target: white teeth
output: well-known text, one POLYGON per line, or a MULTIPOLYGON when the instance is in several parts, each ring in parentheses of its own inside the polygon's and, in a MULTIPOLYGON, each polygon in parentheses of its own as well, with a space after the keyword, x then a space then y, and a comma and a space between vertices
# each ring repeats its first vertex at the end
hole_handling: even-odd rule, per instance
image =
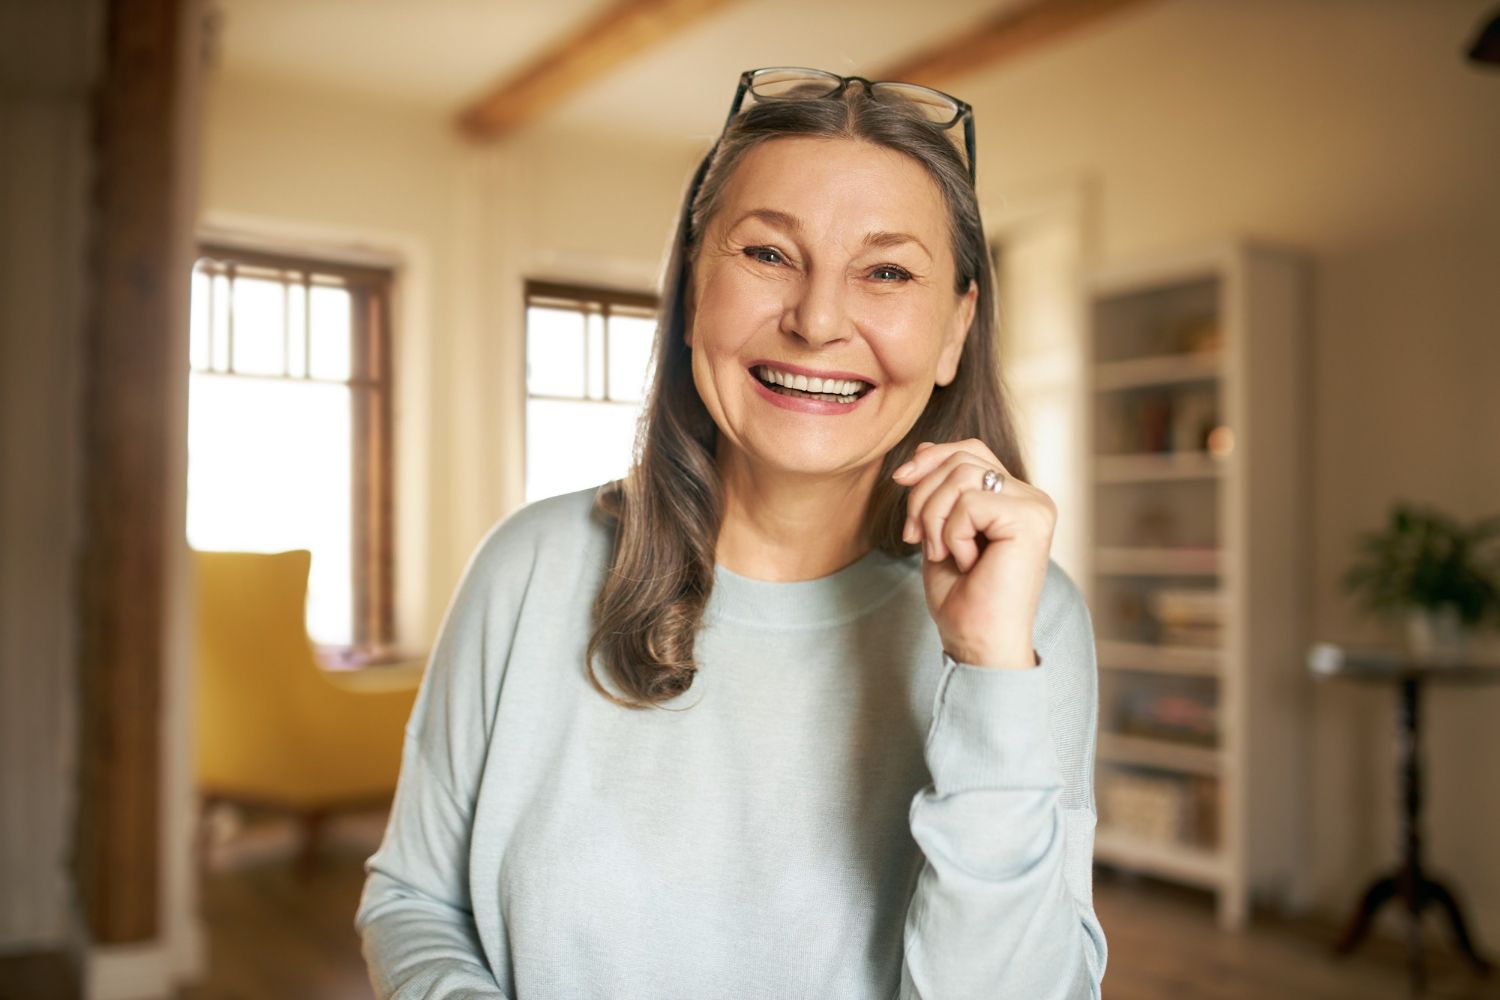
POLYGON ((756 374, 766 381, 789 388, 795 389, 838 401, 847 402, 866 384, 857 380, 827 379, 792 374, 763 365, 756 368, 756 374))

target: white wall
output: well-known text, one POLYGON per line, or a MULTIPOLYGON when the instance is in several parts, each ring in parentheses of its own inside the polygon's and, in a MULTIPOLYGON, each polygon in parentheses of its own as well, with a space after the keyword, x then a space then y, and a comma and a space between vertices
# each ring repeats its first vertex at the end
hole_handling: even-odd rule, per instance
MULTIPOLYGON (((1098 191, 1095 246, 1105 262, 1240 230, 1304 247, 1314 262, 1313 536, 1314 628, 1319 637, 1377 637, 1336 588, 1357 531, 1381 526, 1394 498, 1431 501, 1466 519, 1500 511, 1500 321, 1500 71, 1469 68, 1459 55, 1491 3, 1382 0, 1173 0, 1140 8, 1006 67, 950 84, 976 107, 980 183, 985 204, 1003 203, 1012 189, 1086 172, 1098 191)), ((1318 688, 1312 752, 1314 895, 1328 911, 1342 915, 1368 877, 1394 861, 1396 796, 1392 701, 1388 692, 1333 685, 1318 688)), ((1500 827, 1500 785, 1491 774, 1500 754, 1500 688, 1436 691, 1427 706, 1428 846, 1432 866, 1460 886, 1483 944, 1500 947, 1500 864, 1492 831, 1500 827)))

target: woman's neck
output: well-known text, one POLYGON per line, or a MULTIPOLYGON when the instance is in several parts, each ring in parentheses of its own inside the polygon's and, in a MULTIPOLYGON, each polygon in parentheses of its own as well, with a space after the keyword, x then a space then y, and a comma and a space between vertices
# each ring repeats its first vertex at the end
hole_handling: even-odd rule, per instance
POLYGON ((750 462, 721 444, 718 457, 724 503, 716 550, 716 562, 737 574, 754 579, 782 582, 813 579, 828 575, 852 563, 870 551, 862 529, 864 516, 880 463, 835 476, 806 476, 768 469, 750 462))

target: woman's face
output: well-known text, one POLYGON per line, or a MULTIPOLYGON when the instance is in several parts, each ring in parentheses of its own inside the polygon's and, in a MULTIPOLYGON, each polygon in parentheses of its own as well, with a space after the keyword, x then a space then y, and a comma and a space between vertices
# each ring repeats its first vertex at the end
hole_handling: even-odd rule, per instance
POLYGON ((896 151, 857 140, 788 137, 765 141, 745 154, 726 185, 719 210, 709 222, 692 273, 686 336, 697 390, 721 432, 721 443, 756 468, 820 475, 852 472, 878 462, 908 432, 923 411, 935 386, 952 381, 974 312, 977 287, 957 295, 946 210, 938 186, 916 161, 896 151))

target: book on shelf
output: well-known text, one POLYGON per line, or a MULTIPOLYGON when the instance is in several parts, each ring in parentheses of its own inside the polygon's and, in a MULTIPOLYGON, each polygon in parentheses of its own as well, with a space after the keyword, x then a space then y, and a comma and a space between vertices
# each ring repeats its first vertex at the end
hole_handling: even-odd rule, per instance
POLYGON ((1218 624, 1222 622, 1224 603, 1222 593, 1216 589, 1194 588, 1156 588, 1150 595, 1149 603, 1151 611, 1158 621, 1182 624, 1218 624))
POLYGON ((1098 804, 1101 825, 1147 842, 1165 846, 1182 846, 1213 850, 1219 846, 1219 796, 1217 779, 1203 776, 1175 776, 1136 770, 1112 769, 1099 777, 1098 804))
POLYGON ((1123 693, 1119 729, 1123 734, 1170 740, 1202 746, 1212 746, 1216 742, 1218 730, 1217 707, 1211 695, 1198 695, 1148 687, 1138 687, 1123 693))
POLYGON ((1219 785, 1216 779, 1204 776, 1191 776, 1189 780, 1191 800, 1192 826, 1189 837, 1189 841, 1200 847, 1212 848, 1217 846, 1219 841, 1219 785))
POLYGON ((1122 832, 1156 843, 1170 844, 1180 842, 1188 814, 1188 805, 1182 782, 1167 776, 1124 771, 1114 771, 1101 777, 1098 790, 1100 821, 1122 832))

